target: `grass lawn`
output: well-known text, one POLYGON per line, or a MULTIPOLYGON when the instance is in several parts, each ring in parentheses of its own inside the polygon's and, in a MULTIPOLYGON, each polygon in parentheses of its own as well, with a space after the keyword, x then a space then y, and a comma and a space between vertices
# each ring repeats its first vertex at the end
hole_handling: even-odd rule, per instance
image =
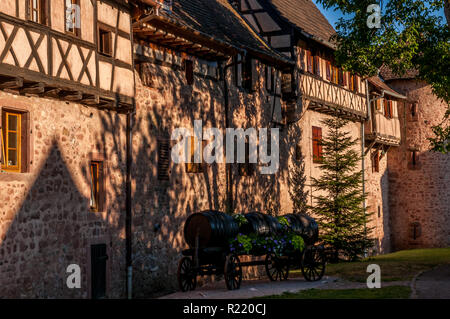
MULTIPOLYGON (((366 282, 368 274, 366 271, 368 264, 378 264, 381 268, 381 278, 382 282, 391 281, 401 281, 410 280, 420 271, 429 269, 440 264, 450 263, 450 248, 436 248, 434 249, 419 249, 398 251, 394 253, 367 258, 359 262, 345 262, 334 264, 327 264, 326 275, 339 277, 347 280, 361 282, 366 282)), ((291 273, 295 276, 301 276, 301 271, 296 270, 291 273)))
POLYGON ((264 297, 264 299, 406 299, 410 297, 411 291, 410 286, 390 286, 377 289, 370 289, 366 288, 362 289, 311 289, 299 291, 298 293, 289 293, 287 292, 281 295, 276 295, 264 297))

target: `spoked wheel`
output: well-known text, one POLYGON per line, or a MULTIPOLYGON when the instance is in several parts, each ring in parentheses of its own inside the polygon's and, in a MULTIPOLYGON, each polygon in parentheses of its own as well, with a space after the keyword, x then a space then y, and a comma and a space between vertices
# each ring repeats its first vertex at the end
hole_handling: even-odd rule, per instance
POLYGON ((308 247, 304 250, 301 264, 301 268, 304 278, 308 281, 316 281, 320 280, 323 276, 325 271, 325 267, 326 261, 323 247, 311 246, 313 247, 308 247))
POLYGON ((227 256, 225 264, 224 273, 226 285, 229 290, 232 290, 239 289, 242 281, 242 267, 238 256, 233 254, 227 256))
POLYGON ((193 263, 190 257, 183 257, 180 261, 178 267, 177 275, 178 279, 179 287, 182 292, 190 291, 191 290, 195 290, 196 286, 196 275, 193 263))
POLYGON ((289 270, 289 261, 285 259, 278 258, 275 254, 271 253, 266 255, 265 266, 267 275, 271 281, 275 281, 279 280, 282 281, 287 279, 288 278, 289 270))

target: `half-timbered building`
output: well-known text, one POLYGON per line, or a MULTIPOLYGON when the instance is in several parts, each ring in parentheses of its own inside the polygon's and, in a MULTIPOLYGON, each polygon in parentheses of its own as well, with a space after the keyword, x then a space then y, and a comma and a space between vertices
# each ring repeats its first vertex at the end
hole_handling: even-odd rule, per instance
POLYGON ((131 40, 132 36, 130 10, 125 1, 57 0, 3 0, 0 7, 0 67, 1 153, 0 200, 0 297, 30 298, 93 297, 122 297, 125 290, 125 230, 126 114, 134 109, 134 77, 131 40), (80 289, 70 289, 66 283, 67 277, 73 272, 81 274, 80 289))

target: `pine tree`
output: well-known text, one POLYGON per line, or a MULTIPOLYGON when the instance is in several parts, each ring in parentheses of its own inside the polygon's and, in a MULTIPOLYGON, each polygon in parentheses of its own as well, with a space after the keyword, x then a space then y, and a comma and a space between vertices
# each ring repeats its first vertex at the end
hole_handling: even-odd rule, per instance
POLYGON ((308 207, 307 203, 308 191, 305 191, 305 185, 306 179, 305 172, 304 158, 301 152, 300 145, 296 145, 293 155, 291 153, 292 163, 289 168, 289 172, 288 181, 290 186, 289 189, 289 194, 293 203, 293 213, 297 214, 306 213, 308 207))
POLYGON ((358 139, 352 139, 349 132, 344 131, 344 127, 349 121, 336 117, 321 122, 328 128, 329 135, 323 138, 320 144, 323 150, 320 167, 322 174, 318 179, 312 178, 312 183, 317 195, 313 196, 314 204, 311 208, 317 219, 320 228, 321 238, 325 246, 330 248, 332 254, 331 259, 337 261, 342 255, 351 260, 356 260, 369 248, 373 245, 373 240, 368 237, 372 229, 366 228, 370 214, 366 214, 363 205, 366 196, 362 190, 362 170, 358 170, 358 164, 361 160, 360 154, 355 147, 358 143, 358 139))

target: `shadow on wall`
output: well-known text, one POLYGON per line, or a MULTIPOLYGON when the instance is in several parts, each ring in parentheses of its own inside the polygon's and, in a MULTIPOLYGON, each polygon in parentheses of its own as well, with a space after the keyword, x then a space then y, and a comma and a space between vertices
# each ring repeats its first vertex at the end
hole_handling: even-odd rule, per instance
MULTIPOLYGON (((107 264, 108 279, 107 296, 119 297, 123 296, 122 282, 123 278, 124 240, 119 236, 124 222, 115 220, 108 209, 107 214, 94 213, 89 210, 89 200, 83 193, 74 179, 74 172, 69 170, 57 142, 54 140, 48 151, 48 156, 29 190, 23 187, 21 191, 25 199, 11 221, 2 220, 3 228, 8 227, 0 242, 0 297, 11 298, 88 298, 90 294, 90 262, 89 258, 90 244, 100 242, 107 244, 110 261, 107 264), (67 275, 66 270, 69 264, 78 264, 81 268, 81 289, 69 289, 66 284, 67 275)), ((2 201, 15 201, 2 191, 2 201)), ((82 178, 87 186, 89 176, 85 169, 82 178)), ((114 200, 113 196, 108 200, 114 200)))

